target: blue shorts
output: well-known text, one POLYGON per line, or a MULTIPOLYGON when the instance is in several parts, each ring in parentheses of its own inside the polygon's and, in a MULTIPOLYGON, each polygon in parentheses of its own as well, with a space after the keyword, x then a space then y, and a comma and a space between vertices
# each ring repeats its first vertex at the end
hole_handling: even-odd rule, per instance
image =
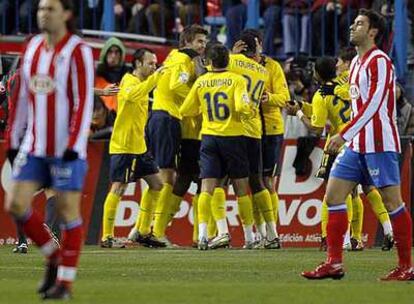
POLYGON ((139 179, 145 176, 152 175, 158 173, 158 169, 157 165, 149 152, 142 154, 112 154, 110 157, 110 178, 111 182, 117 182, 126 183, 135 182, 139 179))
POLYGON ((58 191, 81 191, 83 187, 84 181, 87 171, 87 164, 86 160, 77 159, 73 161, 65 162, 60 158, 51 158, 36 157, 32 155, 19 154, 14 162, 13 171, 13 178, 17 181, 29 181, 38 182, 43 187, 52 188, 58 191))
POLYGON ((336 157, 336 159, 331 170, 330 177, 353 181, 359 184, 366 185, 372 185, 378 188, 382 188, 388 186, 400 185, 399 153, 393 152, 372 153, 362 154, 355 152, 347 147, 336 157))
POLYGON ((261 139, 258 139, 250 137, 245 137, 246 144, 247 150, 247 154, 249 165, 249 175, 251 175, 262 174, 263 170, 262 150, 262 146, 261 139))
POLYGON ((219 179, 223 178, 227 175, 233 179, 244 178, 249 176, 249 165, 247 157, 246 144, 245 138, 241 136, 235 136, 227 137, 207 135, 203 135, 200 150, 200 178, 215 178, 219 179))
POLYGON ((164 111, 157 110, 152 112, 151 116, 148 122, 147 133, 149 149, 159 167, 167 169, 177 169, 177 159, 179 151, 181 138, 181 128, 179 119, 173 117, 164 111))
POLYGON ((200 148, 201 142, 200 140, 186 139, 182 139, 180 146, 177 173, 183 175, 193 175, 198 177, 200 173, 200 164, 199 166, 200 158, 200 148))
POLYGON ((280 175, 280 155, 283 144, 284 139, 283 134, 279 135, 266 135, 262 137, 262 143, 263 165, 263 176, 275 176, 280 175))

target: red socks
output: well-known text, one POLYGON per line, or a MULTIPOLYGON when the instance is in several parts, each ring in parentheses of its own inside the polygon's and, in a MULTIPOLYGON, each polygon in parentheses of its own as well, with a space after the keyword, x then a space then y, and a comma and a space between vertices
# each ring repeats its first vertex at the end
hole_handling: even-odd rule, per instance
POLYGON ((396 244, 398 255, 398 262, 400 267, 405 268, 410 268, 412 265, 411 255, 412 229, 412 220, 410 215, 404 204, 403 204, 393 211, 389 213, 391 219, 393 230, 394 235, 394 239, 396 244))
POLYGON ((341 205, 332 206, 328 207, 329 214, 328 218, 327 229, 327 239, 328 251, 327 253, 328 257, 327 262, 335 264, 338 263, 342 263, 342 256, 344 236, 348 228, 348 221, 346 204, 339 204, 341 205))
POLYGON ((59 244, 54 240, 50 231, 46 225, 44 224, 43 220, 37 212, 31 209, 30 209, 22 219, 18 219, 25 233, 40 249, 45 256, 50 259, 53 259, 57 257, 59 250, 59 244))
POLYGON ((76 272, 80 254, 81 249, 83 242, 83 229, 81 220, 75 220, 65 225, 62 230, 63 234, 62 241, 62 246, 60 258, 60 263, 59 263, 57 280, 58 284, 63 284, 69 287, 74 280, 76 276, 76 272))

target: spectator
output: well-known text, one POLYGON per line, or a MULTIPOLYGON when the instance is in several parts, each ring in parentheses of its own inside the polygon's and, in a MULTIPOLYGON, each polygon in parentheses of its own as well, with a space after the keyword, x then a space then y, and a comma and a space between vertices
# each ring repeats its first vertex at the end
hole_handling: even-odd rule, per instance
POLYGON ((280 21, 281 19, 281 11, 280 0, 265 0, 264 3, 267 6, 265 10, 263 15, 264 25, 264 38, 263 45, 264 53, 270 56, 276 56, 276 50, 275 45, 281 43, 281 30, 282 26, 280 21))
POLYGON ((334 0, 314 0, 312 7, 312 51, 313 55, 320 56, 327 54, 332 56, 335 55, 335 46, 338 42, 342 46, 348 45, 349 41, 349 29, 351 21, 356 17, 357 11, 361 8, 368 8, 371 6, 372 0, 334 0), (337 41, 335 41, 335 26, 337 33, 337 41))
POLYGON ((148 5, 148 0, 133 0, 132 2, 131 0, 129 5, 131 13, 131 17, 128 24, 128 32, 140 34, 148 34, 148 27, 147 20, 145 14, 146 9, 148 5))
POLYGON ((195 23, 199 24, 200 22, 200 1, 196 0, 180 0, 182 1, 177 1, 175 2, 177 13, 181 27, 181 30, 177 31, 182 33, 182 29, 185 27, 195 23))
POLYGON ((129 71, 129 69, 125 64, 125 59, 126 51, 124 45, 119 39, 112 37, 106 41, 106 42, 100 53, 99 62, 96 73, 95 88, 102 90, 94 90, 97 95, 110 95, 108 96, 101 96, 105 104, 108 109, 116 111, 117 105, 117 99, 116 97, 117 89, 113 90, 104 90, 112 87, 110 86, 117 85, 121 80, 125 73, 129 71))
POLYGON ((298 53, 305 54, 309 54, 309 33, 308 33, 310 17, 309 15, 310 11, 310 0, 286 0, 284 6, 283 14, 282 18, 283 28, 284 52, 289 57, 293 56, 298 53))
POLYGON ((35 21, 36 19, 36 12, 39 2, 39 0, 27 0, 20 2, 19 11, 19 28, 15 31, 22 33, 28 33, 37 32, 37 25, 35 21))
POLYGON ((90 131, 89 139, 109 139, 111 135, 116 115, 116 113, 107 109, 101 97, 94 95, 94 104, 93 113, 90 131))
POLYGON ((227 29, 227 47, 232 48, 234 44, 238 39, 246 23, 247 19, 247 4, 248 0, 227 0, 227 5, 231 5, 225 13, 227 29))
POLYGON ((145 12, 148 24, 149 30, 150 35, 162 37, 166 37, 168 33, 168 29, 172 29, 173 25, 173 1, 169 0, 156 0, 151 4, 149 5, 145 12))
POLYGON ((396 87, 397 112, 397 124, 400 135, 414 135, 414 106, 407 101, 403 87, 399 84, 397 84, 396 87))
MULTIPOLYGON (((308 102, 311 98, 312 72, 313 68, 307 57, 303 56, 298 56, 300 57, 290 59, 286 61, 285 69, 285 73, 288 83, 291 98, 295 101, 304 102, 308 102)), ((285 117, 285 138, 294 138, 303 137, 308 135, 308 130, 304 124, 295 116, 289 115, 285 117)))
POLYGON ((15 1, 7 0, 0 0, 0 15, 2 22, 0 23, 1 29, 3 34, 8 34, 12 33, 15 29, 15 18, 13 17, 15 12, 16 6, 17 3, 15 1))
POLYGON ((100 28, 101 20, 103 12, 103 0, 82 0, 83 8, 82 16, 81 16, 80 12, 76 11, 74 13, 81 18, 83 19, 79 22, 82 28, 91 29, 98 29, 100 28))

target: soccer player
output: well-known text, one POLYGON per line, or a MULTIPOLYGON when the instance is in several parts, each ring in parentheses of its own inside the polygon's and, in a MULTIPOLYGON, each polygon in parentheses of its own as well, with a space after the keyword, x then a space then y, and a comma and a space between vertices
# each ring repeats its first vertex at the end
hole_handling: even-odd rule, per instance
MULTIPOLYGON (((193 117, 202 114, 202 127, 201 131, 202 137, 200 153, 200 176, 202 180, 201 191, 198 202, 199 240, 198 248, 203 251, 208 249, 207 225, 209 220, 211 199, 215 188, 227 174, 232 181, 239 204, 251 205, 251 200, 248 194, 248 164, 245 138, 243 138, 245 125, 242 121, 244 116, 246 121, 253 115, 252 106, 247 92, 246 81, 240 76, 227 70, 229 59, 229 52, 223 45, 217 44, 210 47, 207 52, 207 60, 212 64, 212 71, 205 74, 197 79, 180 109, 180 115, 193 117)), ((245 219, 244 209, 239 209, 240 216, 245 219)))
MULTIPOLYGON (((277 177, 280 173, 280 154, 283 143, 284 123, 281 111, 285 106, 290 97, 289 91, 283 69, 279 63, 268 56, 261 54, 259 63, 264 66, 269 73, 269 80, 266 84, 264 94, 268 95, 266 98, 267 102, 261 103, 262 125, 263 123, 262 148, 263 170, 263 178, 264 184, 270 193, 272 205, 276 225, 278 218, 278 209, 279 199, 276 190, 277 177)), ((261 232, 263 238, 266 234, 266 227, 263 216, 256 207, 254 211, 256 226, 261 232)), ((257 39, 259 48, 262 49, 263 37, 259 31, 253 29, 249 29, 244 32, 253 34, 257 39)))
POLYGON ((395 79, 394 69, 391 61, 385 53, 377 48, 385 31, 385 22, 379 14, 370 10, 360 10, 350 29, 350 42, 356 46, 358 55, 352 60, 350 76, 350 93, 352 100, 353 117, 350 122, 340 133, 332 137, 328 146, 328 151, 335 152, 347 142, 347 146, 335 160, 328 182, 326 196, 329 213, 327 228, 327 241, 328 245, 327 260, 318 266, 315 270, 302 272, 302 276, 309 279, 324 279, 328 278, 339 279, 343 277, 345 273, 343 268, 342 251, 343 237, 347 230, 348 222, 346 210, 345 199, 358 183, 375 185, 380 192, 391 219, 398 253, 398 266, 389 272, 382 280, 394 280, 401 281, 414 280, 414 273, 411 260, 412 224, 410 215, 402 200, 400 185, 399 159, 400 145, 398 130, 396 124, 395 79))
MULTIPOLYGON (((330 126, 329 133, 321 165, 316 176, 327 181, 331 170, 332 165, 337 155, 327 153, 326 149, 330 138, 342 130, 348 122, 350 118, 351 110, 350 102, 349 98, 344 99, 334 95, 323 96, 319 90, 314 93, 311 103, 299 103, 299 107, 303 109, 296 112, 296 114, 299 118, 311 132, 320 136, 323 132, 329 120, 330 126), (304 114, 308 112, 308 116, 304 114)), ((321 87, 331 84, 337 83, 342 80, 336 77, 336 60, 331 57, 323 57, 316 60, 314 77, 321 87)), ((325 197, 322 204, 321 221, 322 238, 321 249, 325 243, 326 237, 326 226, 328 215, 326 201, 325 197)), ((352 220, 352 197, 350 194, 346 199, 349 223, 349 228, 352 220)), ((292 106, 288 106, 289 111, 292 106)))
MULTIPOLYGON (((273 212, 272 201, 270 194, 263 182, 262 144, 261 140, 263 133, 262 113, 260 107, 261 102, 267 103, 269 99, 269 94, 264 94, 265 88, 269 81, 269 71, 259 63, 261 59, 261 48, 258 40, 255 35, 245 30, 241 35, 240 39, 246 46, 244 50, 239 54, 230 55, 229 70, 243 76, 247 83, 247 87, 251 101, 255 105, 254 110, 254 116, 247 123, 245 136, 247 143, 249 166, 249 183, 252 194, 252 198, 253 204, 257 206, 264 218, 266 225, 266 235, 265 248, 274 249, 280 248, 280 244, 276 228, 275 217, 273 212)), ((246 248, 253 248, 256 244, 253 238, 251 237, 253 220, 250 216, 244 219, 243 227, 245 234, 246 248)), ((239 209, 246 208, 245 214, 250 214, 246 205, 240 205, 239 209)))
POLYGON ((19 149, 19 153, 14 162, 13 174, 15 181, 10 195, 7 199, 7 209, 16 220, 20 222, 26 235, 39 247, 47 260, 44 280, 37 291, 46 299, 65 299, 71 297, 71 286, 75 278, 82 244, 82 221, 80 211, 81 192, 87 169, 86 161, 87 139, 91 120, 93 103, 93 86, 94 80, 92 51, 74 32, 74 21, 72 1, 64 0, 40 0, 37 12, 37 21, 41 34, 35 36, 29 41, 23 56, 21 70, 21 81, 18 90, 19 97, 16 104, 16 110, 10 132, 11 140, 10 150, 19 149), (63 233, 61 246, 55 241, 45 226, 41 216, 30 207, 34 193, 42 186, 49 186, 57 193, 58 203, 58 212, 63 223, 63 233), (18 139, 24 131, 24 141, 18 146, 18 139))
MULTIPOLYGON (((340 50, 336 67, 337 79, 333 82, 322 84, 319 90, 323 96, 335 96, 343 100, 351 100, 349 93, 349 70, 352 59, 356 56, 356 51, 354 47, 351 47, 340 50)), ((384 234, 384 239, 381 247, 383 251, 389 251, 393 246, 394 242, 391 222, 387 211, 382 200, 381 196, 375 187, 362 185, 362 189, 366 196, 377 218, 380 222, 383 228, 384 234)), ((355 188, 352 195, 352 219, 351 223, 352 229, 352 237, 350 238, 348 232, 344 241, 344 247, 349 250, 354 250, 358 251, 363 249, 362 236, 362 231, 364 207, 360 195, 355 188)), ((328 212, 327 207, 325 202, 322 211, 322 236, 321 249, 326 251, 326 227, 328 212)), ((326 170, 325 177, 327 179, 329 170, 326 170)), ((331 165, 334 162, 327 162, 331 165)))
POLYGON ((171 199, 176 172, 176 161, 179 150, 181 138, 181 125, 180 127, 181 116, 179 112, 179 108, 190 90, 192 84, 194 83, 196 76, 193 59, 198 56, 204 53, 206 44, 207 32, 201 26, 193 25, 184 30, 180 37, 183 47, 170 55, 164 63, 167 68, 159 80, 156 88, 154 91, 154 101, 152 109, 152 113, 148 123, 148 135, 150 151, 154 156, 155 161, 159 165, 163 186, 155 212, 155 220, 153 230, 154 235, 160 240, 166 241, 165 232, 167 226, 170 219, 170 215, 176 207, 181 201, 175 200, 175 203, 171 203, 171 199))
POLYGON ((124 247, 114 242, 114 223, 117 207, 124 193, 128 183, 137 181, 142 177, 150 187, 143 192, 140 207, 140 218, 135 227, 136 234, 134 239, 150 246, 163 246, 153 238, 150 229, 153 213, 162 185, 157 166, 147 148, 145 140, 145 126, 147 121, 149 92, 153 90, 162 74, 161 70, 154 73, 157 63, 157 56, 149 49, 143 48, 135 51, 132 61, 133 71, 124 75, 121 81, 118 96, 118 103, 117 114, 110 142, 109 152, 111 156, 111 164, 110 175, 112 184, 111 189, 106 198, 104 206, 103 223, 103 231, 101 248, 124 247))

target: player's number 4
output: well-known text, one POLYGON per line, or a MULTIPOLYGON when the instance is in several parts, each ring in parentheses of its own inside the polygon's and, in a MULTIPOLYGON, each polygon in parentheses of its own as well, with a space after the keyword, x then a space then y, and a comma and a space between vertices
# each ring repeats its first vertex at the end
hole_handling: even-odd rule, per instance
POLYGON ((230 111, 229 107, 222 101, 227 101, 228 97, 225 93, 221 92, 218 92, 213 95, 213 99, 210 93, 207 93, 203 96, 207 103, 207 107, 208 117, 209 121, 219 120, 220 121, 226 120, 230 115, 230 111))

